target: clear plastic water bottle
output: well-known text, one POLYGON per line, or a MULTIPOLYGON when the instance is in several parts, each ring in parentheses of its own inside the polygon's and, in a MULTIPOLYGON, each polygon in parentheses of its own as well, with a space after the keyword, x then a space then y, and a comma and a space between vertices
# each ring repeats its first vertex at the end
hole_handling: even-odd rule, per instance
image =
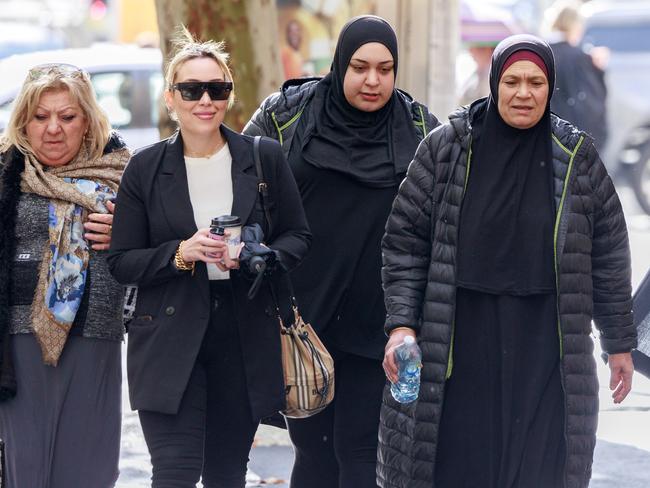
POLYGON ((401 345, 396 348, 394 353, 398 369, 398 379, 396 383, 391 384, 391 393, 394 399, 401 403, 410 403, 417 399, 420 385, 421 356, 421 352, 419 347, 412 336, 406 336, 401 345))

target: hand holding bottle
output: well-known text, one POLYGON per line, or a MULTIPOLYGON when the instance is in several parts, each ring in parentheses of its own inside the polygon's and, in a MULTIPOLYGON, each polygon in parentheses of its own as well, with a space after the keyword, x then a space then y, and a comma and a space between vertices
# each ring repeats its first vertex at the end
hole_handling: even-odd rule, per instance
POLYGON ((387 378, 391 383, 397 382, 398 370, 394 354, 395 349, 402 344, 406 336, 412 336, 414 339, 416 334, 413 329, 406 327, 398 327, 390 332, 390 335, 387 343, 385 347, 385 356, 382 364, 387 378))
POLYGON ((404 337, 402 344, 395 348, 394 355, 398 370, 397 381, 391 384, 391 393, 394 399, 401 403, 409 403, 415 401, 419 394, 421 362, 422 358, 420 349, 413 336, 408 335, 404 337))

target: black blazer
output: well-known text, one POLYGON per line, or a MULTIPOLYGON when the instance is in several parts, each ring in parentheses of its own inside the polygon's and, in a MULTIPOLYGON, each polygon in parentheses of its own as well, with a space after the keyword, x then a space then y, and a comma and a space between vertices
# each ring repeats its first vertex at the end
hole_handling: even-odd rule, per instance
MULTIPOLYGON (((134 318, 129 327, 127 366, 131 408, 176 414, 197 357, 210 315, 209 282, 205 263, 197 262, 195 275, 177 270, 171 262, 180 241, 191 237, 197 230, 189 194, 181 134, 136 151, 125 171, 117 197, 110 252, 108 259, 111 272, 121 284, 137 284, 139 288, 134 318)), ((238 271, 230 271, 252 414, 256 420, 285 408, 278 323, 273 313, 271 294, 264 286, 252 302, 245 297, 250 284, 238 271)), ((260 146, 264 175, 269 187, 268 206, 273 224, 272 234, 265 239, 270 247, 279 251, 284 267, 293 268, 307 252, 311 239, 297 186, 277 142, 265 139, 260 146)), ((252 137, 241 135, 223 126, 221 130, 232 156, 233 203, 232 214, 239 216, 244 224, 259 223, 266 230, 263 211, 258 198, 258 178, 255 170, 252 137)))

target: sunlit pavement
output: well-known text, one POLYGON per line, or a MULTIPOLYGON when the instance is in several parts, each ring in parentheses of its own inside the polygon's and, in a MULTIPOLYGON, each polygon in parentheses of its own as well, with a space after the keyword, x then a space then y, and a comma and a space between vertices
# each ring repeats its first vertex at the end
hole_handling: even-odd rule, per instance
MULTIPOLYGON (((600 350, 596 341, 596 352, 600 385, 600 410, 597 445, 590 488, 650 488, 650 381, 639 374, 634 379, 633 391, 622 405, 614 405, 609 388, 609 370, 600 358, 600 350)), ((287 488, 293 456, 286 432, 272 427, 262 426, 258 432, 249 465, 250 470, 247 479, 247 488, 272 486, 278 488, 287 488)), ((125 379, 124 385, 122 447, 118 488, 142 488, 150 486, 149 482, 151 470, 148 453, 142 436, 137 415, 129 409, 125 379)), ((633 285, 636 286, 650 267, 650 217, 643 214, 634 200, 632 192, 626 188, 619 188, 629 227, 633 267, 633 285)))

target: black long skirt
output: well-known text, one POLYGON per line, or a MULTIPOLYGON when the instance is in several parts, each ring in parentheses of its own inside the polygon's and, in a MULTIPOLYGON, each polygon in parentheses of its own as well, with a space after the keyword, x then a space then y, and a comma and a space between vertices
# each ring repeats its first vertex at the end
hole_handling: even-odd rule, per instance
POLYGON ((458 288, 452 374, 446 385, 439 435, 435 472, 435 488, 561 488, 563 484, 565 450, 564 435, 564 404, 560 373, 560 356, 555 294, 544 294, 518 297, 489 294, 458 288))

